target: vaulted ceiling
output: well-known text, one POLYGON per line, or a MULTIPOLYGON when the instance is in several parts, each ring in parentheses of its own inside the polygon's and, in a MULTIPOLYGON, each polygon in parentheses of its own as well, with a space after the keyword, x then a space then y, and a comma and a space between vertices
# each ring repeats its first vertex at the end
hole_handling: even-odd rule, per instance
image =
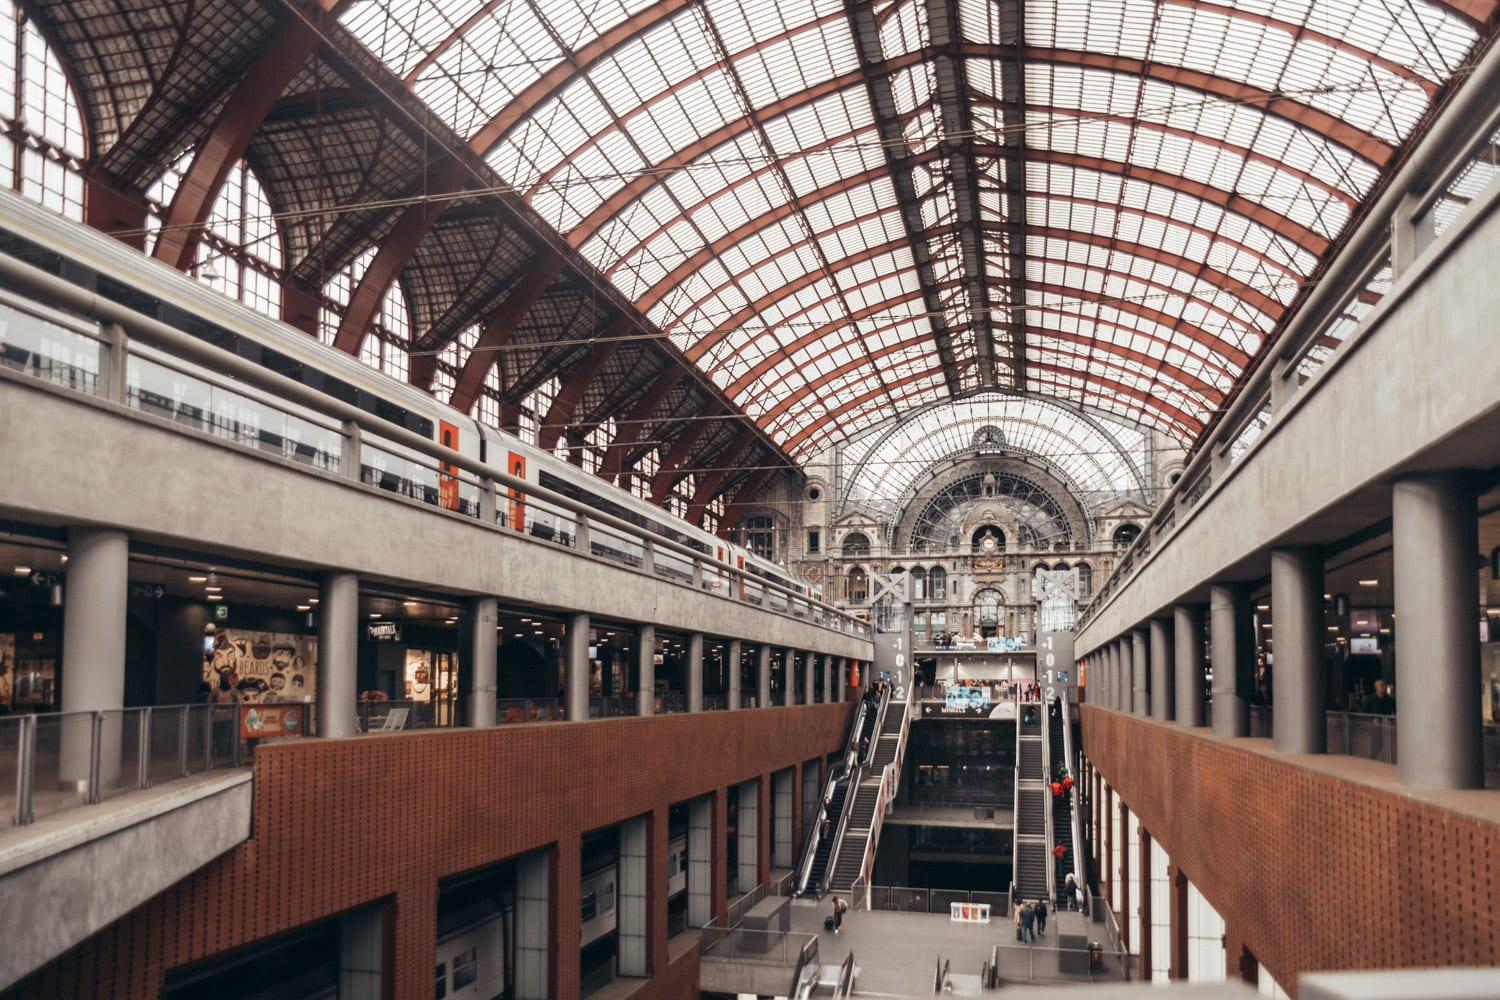
POLYGON ((663 459, 652 490, 661 497, 681 475, 697 476, 696 512, 714 495, 744 498, 772 475, 880 419, 986 388, 1116 415, 1191 445, 1260 357, 1408 145, 1496 32, 1497 0, 782 0, 757 4, 726 0, 34 0, 25 4, 67 66, 87 119, 95 225, 131 230, 139 194, 184 151, 197 150, 165 216, 156 256, 190 267, 196 235, 228 170, 243 156, 256 172, 281 221, 288 319, 306 324, 324 280, 373 245, 377 251, 343 318, 335 343, 353 352, 391 283, 400 280, 412 319, 413 381, 431 380, 433 353, 477 322, 483 333, 452 397, 466 410, 498 358, 504 393, 514 401, 556 374, 564 386, 541 437, 576 439, 613 416, 619 426, 603 474, 626 472, 650 448, 663 459))

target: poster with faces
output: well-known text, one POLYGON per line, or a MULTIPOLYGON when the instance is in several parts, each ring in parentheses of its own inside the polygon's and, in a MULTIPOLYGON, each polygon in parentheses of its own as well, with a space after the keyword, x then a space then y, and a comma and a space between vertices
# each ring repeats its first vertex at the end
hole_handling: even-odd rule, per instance
POLYGON ((255 630, 221 629, 206 640, 202 678, 216 691, 221 689, 220 680, 225 677, 242 702, 292 702, 315 699, 317 637, 255 630))

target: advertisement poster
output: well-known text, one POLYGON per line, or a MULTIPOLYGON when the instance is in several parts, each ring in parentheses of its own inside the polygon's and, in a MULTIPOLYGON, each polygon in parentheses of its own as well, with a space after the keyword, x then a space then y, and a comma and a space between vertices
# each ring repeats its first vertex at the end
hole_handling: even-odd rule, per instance
POLYGON ((245 739, 260 739, 274 737, 303 735, 306 709, 302 704, 242 704, 239 710, 241 737, 245 739))
POLYGON ((305 701, 316 698, 316 636, 233 629, 221 629, 205 639, 203 678, 214 693, 221 690, 221 679, 226 679, 240 701, 249 704, 305 701))
POLYGON ((404 700, 422 703, 448 698, 453 681, 454 657, 452 653, 408 648, 405 652, 404 689, 404 700))
POLYGON ((11 634, 0 634, 0 705, 9 709, 12 699, 12 678, 15 661, 15 636, 11 634))

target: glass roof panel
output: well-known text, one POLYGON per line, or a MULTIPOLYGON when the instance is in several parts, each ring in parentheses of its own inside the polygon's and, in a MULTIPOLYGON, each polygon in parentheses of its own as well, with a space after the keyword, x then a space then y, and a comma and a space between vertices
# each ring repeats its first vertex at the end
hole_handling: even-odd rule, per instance
POLYGON ((1169 430, 1185 440, 1251 364, 1329 248, 1348 230, 1395 157, 1475 48, 1482 17, 1415 0, 1024 0, 1025 49, 1003 45, 1004 11, 982 0, 957 0, 957 24, 939 29, 975 46, 941 66, 924 0, 897 0, 876 10, 871 32, 842 0, 710 1, 674 8, 649 0, 360 0, 341 20, 463 136, 485 136, 481 155, 683 350, 796 455, 893 417, 901 407, 978 385, 1019 383, 1169 430), (1028 356, 1013 358, 998 327, 996 357, 980 356, 973 331, 1009 323, 1014 300, 1026 322, 1028 356), (1018 65, 1024 79, 1023 142, 1005 143, 1016 95, 1001 92, 1018 65), (1019 176, 1028 230, 1014 233, 1006 177, 1019 176), (545 74, 563 65, 578 69, 558 82, 545 74))

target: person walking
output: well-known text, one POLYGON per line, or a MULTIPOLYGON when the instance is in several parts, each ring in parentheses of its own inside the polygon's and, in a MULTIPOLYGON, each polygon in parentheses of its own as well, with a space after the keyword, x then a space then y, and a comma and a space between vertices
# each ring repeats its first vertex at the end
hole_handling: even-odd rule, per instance
POLYGON ((848 907, 839 897, 834 896, 832 902, 833 913, 832 916, 834 933, 839 935, 844 912, 848 907))
POLYGON ((1036 917, 1034 907, 1029 903, 1024 903, 1021 910, 1021 926, 1027 943, 1034 943, 1036 939, 1035 926, 1036 917))
POLYGON ((1025 940, 1024 935, 1023 922, 1022 918, 1024 906, 1023 902, 1017 902, 1015 907, 1013 919, 1016 929, 1016 938, 1019 943, 1025 940))
POLYGON ((1038 934, 1044 934, 1047 920, 1048 910, 1044 899, 1038 899, 1034 907, 1034 912, 1037 931, 1038 934))
POLYGON ((1076 898, 1078 888, 1076 878, 1073 872, 1067 872, 1064 890, 1064 901, 1063 906, 1071 908, 1077 906, 1077 902, 1076 898))

